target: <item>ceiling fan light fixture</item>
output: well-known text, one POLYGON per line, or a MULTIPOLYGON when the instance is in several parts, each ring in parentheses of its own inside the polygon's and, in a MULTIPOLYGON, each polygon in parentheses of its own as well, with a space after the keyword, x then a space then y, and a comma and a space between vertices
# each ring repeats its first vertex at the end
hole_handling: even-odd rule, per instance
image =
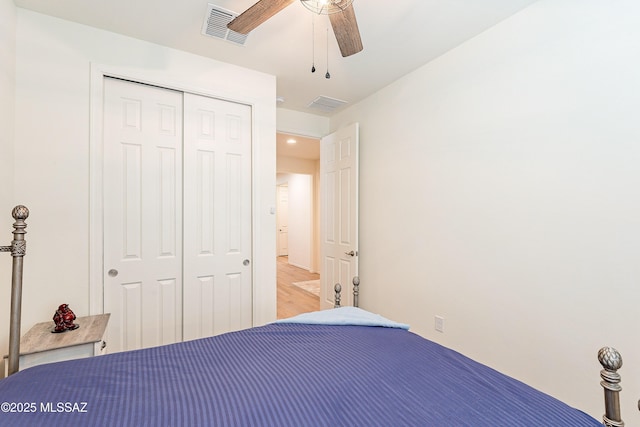
POLYGON ((309 10, 317 14, 328 15, 344 11, 347 8, 352 4, 354 0, 300 0, 303 5, 309 10))

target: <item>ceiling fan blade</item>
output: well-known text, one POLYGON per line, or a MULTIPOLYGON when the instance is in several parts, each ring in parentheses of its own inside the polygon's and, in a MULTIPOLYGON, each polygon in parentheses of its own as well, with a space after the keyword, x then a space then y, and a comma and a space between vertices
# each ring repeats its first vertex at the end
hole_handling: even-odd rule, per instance
POLYGON ((363 47, 358 27, 353 4, 351 4, 341 12, 335 13, 329 15, 330 21, 341 52, 342 56, 345 57, 355 54, 363 50, 363 47))
POLYGON ((277 13, 295 1, 296 0, 260 0, 233 20, 227 25, 227 28, 238 33, 244 34, 248 33, 277 13))

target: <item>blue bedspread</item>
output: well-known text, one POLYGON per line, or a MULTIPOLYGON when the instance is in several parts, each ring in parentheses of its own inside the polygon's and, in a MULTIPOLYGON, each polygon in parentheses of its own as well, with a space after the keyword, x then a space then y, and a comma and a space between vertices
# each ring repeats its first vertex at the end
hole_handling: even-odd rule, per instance
POLYGON ((292 426, 436 426, 441 427, 552 426, 575 427, 602 426, 599 422, 553 398, 461 355, 403 329, 379 327, 290 324, 273 324, 265 326, 173 345, 33 367, 0 381, 0 426, 292 426), (5 412, 12 409, 33 410, 27 413, 5 412))

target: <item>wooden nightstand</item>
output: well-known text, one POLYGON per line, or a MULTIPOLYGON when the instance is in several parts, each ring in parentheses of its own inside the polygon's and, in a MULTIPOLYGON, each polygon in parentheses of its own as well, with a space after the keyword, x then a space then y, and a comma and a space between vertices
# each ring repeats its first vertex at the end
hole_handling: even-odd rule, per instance
MULTIPOLYGON (((21 339, 20 344, 20 356, 19 369, 23 370, 29 367, 47 363, 90 357, 103 354, 106 344, 103 339, 110 313, 77 318, 74 323, 80 325, 78 329, 61 333, 51 333, 55 326, 53 321, 35 324, 21 339)), ((8 374, 8 356, 4 356, 5 378, 8 374)))

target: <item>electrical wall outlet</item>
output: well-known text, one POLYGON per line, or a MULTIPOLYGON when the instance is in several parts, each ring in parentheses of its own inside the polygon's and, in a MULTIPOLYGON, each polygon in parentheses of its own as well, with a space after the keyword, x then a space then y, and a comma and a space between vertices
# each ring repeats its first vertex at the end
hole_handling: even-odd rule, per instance
POLYGON ((445 319, 441 316, 436 315, 435 318, 435 330, 439 332, 444 333, 444 323, 445 319))

